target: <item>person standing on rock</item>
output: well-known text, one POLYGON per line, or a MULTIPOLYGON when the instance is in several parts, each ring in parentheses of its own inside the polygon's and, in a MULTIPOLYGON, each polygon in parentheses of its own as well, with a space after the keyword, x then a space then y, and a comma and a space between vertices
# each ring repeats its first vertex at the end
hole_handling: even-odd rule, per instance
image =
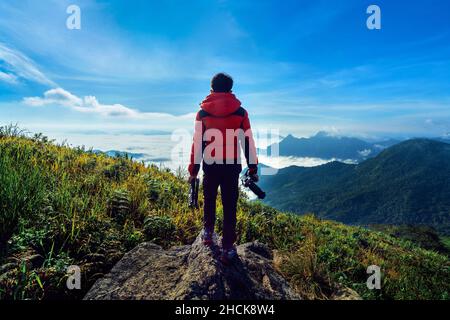
POLYGON ((211 92, 200 105, 200 109, 197 113, 189 167, 187 168, 190 174, 189 183, 196 179, 202 163, 203 174, 204 214, 204 227, 202 233, 202 239, 204 244, 209 246, 213 244, 213 238, 216 215, 216 200, 219 186, 221 191, 223 211, 223 231, 221 259, 224 263, 229 262, 238 255, 234 244, 236 237, 236 213, 239 194, 239 176, 242 169, 240 153, 242 147, 249 170, 250 176, 254 182, 258 182, 257 167, 258 163, 255 144, 252 133, 248 114, 239 101, 232 92, 233 80, 228 74, 218 73, 211 79, 211 92))

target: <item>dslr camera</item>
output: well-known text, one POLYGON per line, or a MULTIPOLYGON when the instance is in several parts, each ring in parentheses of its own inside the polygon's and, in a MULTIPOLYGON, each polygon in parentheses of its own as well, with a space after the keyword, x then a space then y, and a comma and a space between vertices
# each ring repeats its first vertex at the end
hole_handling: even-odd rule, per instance
POLYGON ((248 188, 260 199, 264 199, 266 195, 266 193, 258 187, 250 174, 248 168, 243 176, 242 175, 241 181, 244 187, 248 188))

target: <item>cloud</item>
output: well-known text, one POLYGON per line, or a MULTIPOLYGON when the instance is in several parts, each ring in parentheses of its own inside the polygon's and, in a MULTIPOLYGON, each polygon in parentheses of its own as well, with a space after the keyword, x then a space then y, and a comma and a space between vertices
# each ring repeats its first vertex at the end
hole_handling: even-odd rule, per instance
POLYGON ((326 159, 310 157, 304 157, 282 156, 278 156, 278 157, 262 155, 260 154, 258 157, 259 162, 263 164, 267 165, 273 168, 280 169, 285 168, 290 166, 311 167, 322 165, 334 161, 338 161, 350 164, 356 163, 356 160, 348 159, 338 159, 334 158, 330 159, 326 159))
POLYGON ((369 156, 372 152, 372 150, 370 149, 365 149, 357 152, 362 156, 365 157, 369 156))
POLYGON ((7 73, 0 71, 0 81, 3 81, 12 84, 16 84, 18 79, 17 78, 14 74, 7 73))
POLYGON ((144 112, 119 104, 113 104, 109 105, 100 103, 95 96, 85 96, 81 98, 62 88, 57 88, 46 91, 43 95, 43 97, 27 97, 22 100, 27 106, 39 107, 53 105, 66 107, 75 111, 83 113, 87 113, 98 114, 107 117, 118 117, 129 118, 139 120, 156 120, 160 119, 162 120, 170 118, 171 119, 193 119, 195 115, 191 114, 176 116, 166 113, 144 112))
POLYGON ((44 75, 38 68, 32 60, 17 50, 12 49, 0 42, 0 81, 4 81, 10 83, 18 83, 18 79, 22 79, 54 87, 56 84, 44 75))

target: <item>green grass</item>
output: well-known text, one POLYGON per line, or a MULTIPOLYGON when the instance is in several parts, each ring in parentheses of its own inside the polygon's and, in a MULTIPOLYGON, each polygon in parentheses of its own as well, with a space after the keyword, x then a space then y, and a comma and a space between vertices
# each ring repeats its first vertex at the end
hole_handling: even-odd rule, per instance
MULTIPOLYGON (((202 211, 188 209, 186 199, 188 186, 181 174, 177 175, 153 166, 147 166, 123 156, 113 158, 87 150, 57 145, 41 135, 31 137, 25 135, 14 127, 0 128, 0 299, 80 299, 93 283, 110 269, 125 253, 143 241, 153 241, 165 247, 191 243, 202 228, 202 211), (66 268, 73 264, 80 265, 82 273, 82 291, 70 291, 66 289, 66 268)), ((392 237, 387 234, 318 219, 311 215, 300 217, 294 214, 284 213, 256 202, 249 202, 243 195, 239 202, 237 231, 239 244, 257 239, 278 251, 276 267, 305 298, 327 298, 336 282, 355 289, 364 299, 449 299, 449 261, 447 257, 421 248, 408 241, 392 237), (383 270, 382 290, 372 291, 366 288, 366 267, 373 264, 379 265, 383 270)), ((219 205, 217 231, 221 233, 222 209, 219 205)))
POLYGON ((450 237, 442 237, 441 240, 442 243, 444 244, 448 251, 450 251, 450 237))

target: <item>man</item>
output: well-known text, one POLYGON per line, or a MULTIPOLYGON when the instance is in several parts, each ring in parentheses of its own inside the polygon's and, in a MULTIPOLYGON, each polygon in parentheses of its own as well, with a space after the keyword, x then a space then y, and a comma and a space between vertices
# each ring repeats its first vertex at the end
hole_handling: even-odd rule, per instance
POLYGON ((233 80, 228 74, 220 73, 214 76, 211 81, 211 92, 201 104, 197 114, 189 168, 190 181, 196 178, 199 171, 201 161, 204 174, 203 179, 204 207, 204 228, 202 232, 202 239, 204 244, 210 246, 213 242, 213 237, 216 214, 216 199, 219 185, 220 186, 223 209, 223 231, 221 259, 226 264, 237 256, 235 245, 236 236, 235 232, 237 203, 239 194, 239 175, 242 169, 240 158, 240 144, 243 149, 251 177, 256 183, 258 179, 257 172, 257 159, 255 145, 251 130, 250 123, 247 111, 241 107, 241 103, 232 92, 233 80))

